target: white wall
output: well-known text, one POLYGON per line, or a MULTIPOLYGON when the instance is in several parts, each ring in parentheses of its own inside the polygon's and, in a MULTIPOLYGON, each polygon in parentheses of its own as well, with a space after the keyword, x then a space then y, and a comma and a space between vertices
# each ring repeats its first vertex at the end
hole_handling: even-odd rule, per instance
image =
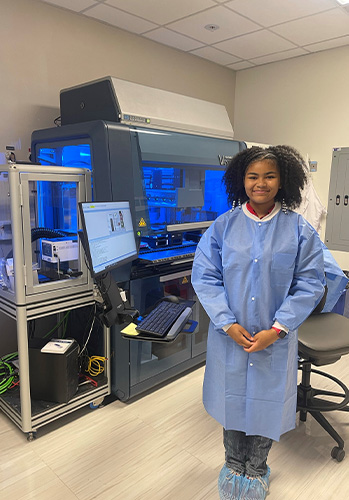
MULTIPOLYGON (((330 50, 266 65, 238 72, 236 83, 234 130, 236 139, 269 144, 289 144, 300 150, 304 155, 309 154, 311 160, 318 160, 318 171, 312 175, 315 188, 323 204, 327 207, 332 151, 333 147, 349 147, 349 46, 330 50)), ((332 251, 333 254, 343 269, 349 269, 349 253, 332 251)), ((322 239, 324 236, 324 225, 323 223, 322 239)))
POLYGON ((15 145, 18 151, 16 159, 27 160, 32 130, 54 126, 53 121, 59 114, 59 91, 65 88, 108 75, 225 105, 232 122, 234 110, 235 72, 198 57, 165 46, 82 16, 36 0, 0 0, 0 16, 1 20, 0 43, 0 153, 5 151, 6 145, 15 145))

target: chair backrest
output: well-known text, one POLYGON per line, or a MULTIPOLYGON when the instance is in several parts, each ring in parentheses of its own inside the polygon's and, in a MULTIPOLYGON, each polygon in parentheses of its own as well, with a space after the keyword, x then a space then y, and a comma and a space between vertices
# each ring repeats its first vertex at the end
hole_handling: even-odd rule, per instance
POLYGON ((320 314, 323 309, 325 305, 328 291, 328 288, 326 284, 324 288, 324 293, 320 301, 311 314, 320 314))

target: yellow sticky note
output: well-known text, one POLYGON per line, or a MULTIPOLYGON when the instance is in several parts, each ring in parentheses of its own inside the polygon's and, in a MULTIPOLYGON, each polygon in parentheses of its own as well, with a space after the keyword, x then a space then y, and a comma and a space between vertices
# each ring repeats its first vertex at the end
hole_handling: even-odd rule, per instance
POLYGON ((121 332, 122 333, 131 336, 138 336, 139 334, 139 332, 135 329, 137 324, 131 323, 125 327, 121 332))

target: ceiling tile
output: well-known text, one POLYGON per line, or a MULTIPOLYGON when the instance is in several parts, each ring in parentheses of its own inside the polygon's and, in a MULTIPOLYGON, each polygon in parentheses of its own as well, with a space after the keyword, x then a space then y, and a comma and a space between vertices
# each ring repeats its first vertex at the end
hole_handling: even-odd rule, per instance
POLYGON ((44 2, 58 6, 66 8, 72 11, 79 12, 85 9, 99 3, 95 0, 74 0, 74 3, 70 0, 43 0, 44 2))
POLYGON ((240 62, 239 62, 232 64, 228 66, 231 69, 236 70, 236 71, 245 69, 250 68, 255 66, 251 63, 247 61, 242 61, 240 62))
POLYGON ((104 4, 100 4, 94 7, 93 7, 85 12, 85 15, 105 22, 109 24, 131 32, 139 34, 148 31, 157 27, 158 26, 150 22, 124 12, 104 4))
POLYGON ((213 8, 186 18, 168 25, 168 27, 183 34, 190 36, 204 43, 211 44, 228 38, 246 33, 259 29, 259 26, 241 16, 222 6, 218 6, 213 8), (205 25, 218 25, 219 29, 212 31, 205 29, 205 25))
POLYGON ((174 0, 40 0, 46 3, 76 12, 80 12, 87 16, 169 46, 235 69, 240 69, 299 56, 303 54, 349 45, 349 10, 339 6, 335 0, 174 0), (220 29, 214 30, 204 29, 208 25, 218 25, 220 29))
POLYGON ((144 36, 157 42, 174 47, 181 50, 185 51, 189 51, 198 47, 202 47, 202 43, 178 33, 176 33, 168 29, 164 28, 159 28, 144 34, 144 36))
POLYGON ((295 43, 301 45, 305 45, 347 35, 349 34, 349 17, 347 13, 339 7, 330 11, 294 21, 270 28, 273 32, 278 33, 295 43))
POLYGON ((221 51, 212 47, 206 47, 208 46, 191 51, 191 53, 198 56, 203 58, 208 59, 218 64, 223 65, 227 65, 239 61, 239 58, 221 51))
POLYGON ((295 45, 288 41, 266 30, 262 30, 222 42, 216 44, 215 47, 219 48, 234 55, 243 59, 249 59, 295 48, 295 45))
POLYGON ((216 3, 212 0, 146 0, 106 0, 106 4, 108 4, 130 13, 134 14, 161 25, 169 23, 197 12, 216 5, 216 3))
POLYGON ((335 5, 333 0, 262 0, 234 0, 227 3, 226 6, 231 9, 266 27, 292 20, 333 8, 335 5))
POLYGON ((256 58, 250 59, 251 62, 257 65, 278 61, 295 57, 308 54, 310 53, 301 48, 295 48, 297 49, 292 49, 288 51, 281 52, 260 57, 256 58))
POLYGON ((311 52, 315 52, 323 50, 330 49, 342 46, 349 45, 349 35, 346 36, 322 42, 309 45, 308 44, 305 48, 311 52))

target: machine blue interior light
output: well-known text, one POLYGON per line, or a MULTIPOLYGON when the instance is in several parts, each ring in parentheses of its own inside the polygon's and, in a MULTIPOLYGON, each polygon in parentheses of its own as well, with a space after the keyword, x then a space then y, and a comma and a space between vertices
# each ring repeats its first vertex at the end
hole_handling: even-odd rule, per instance
POLYGON ((59 165, 77 167, 82 167, 91 169, 91 149, 90 144, 84 143, 64 145, 58 147, 56 145, 41 147, 38 152, 37 159, 43 165, 59 165))
POLYGON ((203 170, 200 166, 176 165, 155 165, 149 166, 143 162, 143 179, 149 213, 151 228, 154 233, 166 231, 167 225, 195 223, 206 221, 213 221, 216 217, 229 209, 222 179, 224 172, 223 168, 219 169, 215 166, 206 166, 203 170))
MULTIPOLYGON (((91 144, 88 142, 78 141, 73 141, 73 144, 59 144, 55 143, 39 147, 36 154, 36 161, 43 165, 51 166, 54 165, 82 168, 86 168, 92 171, 91 148, 91 144)), ((92 199, 94 199, 93 188, 93 178, 92 181, 92 199)))
POLYGON ((38 192, 38 226, 48 228, 64 231, 71 233, 77 233, 78 226, 77 209, 76 203, 77 189, 76 183, 72 182, 54 182, 38 181, 36 188, 38 192))
POLYGON ((83 167, 89 168, 92 173, 92 185, 93 200, 115 200, 126 199, 130 201, 133 224, 145 244, 149 244, 149 238, 165 237, 170 244, 172 237, 168 237, 168 233, 192 231, 200 227, 206 227, 229 208, 222 179, 228 160, 246 146, 241 142, 218 138, 199 136, 170 131, 153 130, 100 121, 94 121, 34 132, 32 145, 33 159, 41 164, 83 167))

